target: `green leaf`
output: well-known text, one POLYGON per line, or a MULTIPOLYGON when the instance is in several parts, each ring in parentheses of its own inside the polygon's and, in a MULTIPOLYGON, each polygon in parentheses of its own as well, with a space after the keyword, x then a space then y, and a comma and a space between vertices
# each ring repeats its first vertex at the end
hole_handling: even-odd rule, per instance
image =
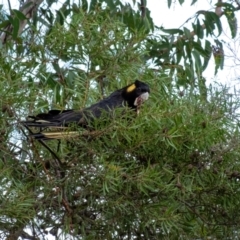
POLYGON ((177 149, 177 148, 175 144, 172 142, 174 141, 172 141, 168 138, 165 139, 167 145, 169 145, 175 149, 176 151, 177 149))
POLYGON ((205 51, 203 51, 207 54, 204 56, 204 61, 202 69, 203 72, 207 67, 212 54, 212 49, 210 41, 206 40, 205 43, 205 51))
POLYGON ((233 11, 232 12, 229 8, 224 11, 224 15, 226 16, 228 22, 228 26, 229 25, 232 37, 233 38, 235 38, 237 33, 237 20, 233 11))
MULTIPOLYGON (((16 49, 17 51, 18 56, 19 55, 23 54, 25 49, 23 45, 22 44, 18 44, 16 49)), ((31 65, 32 65, 32 64, 31 63, 31 65)))
POLYGON ((0 29, 3 29, 8 26, 11 22, 9 20, 5 20, 7 21, 2 21, 4 22, 0 23, 0 29))
POLYGON ((219 36, 222 32, 222 27, 220 19, 218 15, 214 12, 205 12, 205 15, 206 21, 208 24, 209 25, 210 25, 212 30, 208 32, 212 35, 213 33, 214 28, 215 30, 215 25, 216 23, 219 32, 219 36))
POLYGON ((82 10, 85 12, 87 12, 88 8, 88 0, 83 0, 81 1, 82 3, 82 10))
POLYGON ((202 46, 201 42, 199 41, 197 42, 192 42, 193 47, 198 53, 199 54, 203 56, 203 57, 207 57, 208 56, 208 52, 206 52, 206 51, 202 46))
POLYGON ((21 12, 17 10, 13 9, 15 10, 12 10, 12 11, 16 17, 20 20, 26 20, 27 19, 25 15, 21 12))
POLYGON ((56 78, 56 74, 51 73, 50 72, 46 78, 44 78, 41 76, 39 76, 41 81, 43 85, 46 85, 50 87, 50 89, 54 89, 57 84, 60 84, 54 79, 56 78))
POLYGON ((62 91, 61 85, 60 84, 56 84, 55 88, 54 89, 53 102, 56 104, 61 104, 61 102, 63 94, 61 93, 62 91))
POLYGON ((148 25, 150 30, 151 29, 153 32, 154 30, 154 22, 151 16, 151 13, 147 7, 146 12, 146 18, 148 21, 148 25))
POLYGON ((192 59, 191 56, 192 49, 193 45, 192 47, 192 42, 187 42, 186 40, 185 44, 185 48, 187 55, 187 57, 191 63, 192 60, 190 59, 192 59))
POLYGON ((202 65, 200 56, 198 51, 194 50, 193 49, 192 54, 193 55, 195 62, 195 67, 196 71, 199 76, 202 74, 202 65))
POLYGON ((65 17, 61 10, 59 11, 55 11, 57 12, 57 16, 56 21, 58 21, 60 25, 63 25, 65 20, 65 17))
POLYGON ((178 63, 180 62, 182 58, 182 54, 178 51, 176 54, 176 62, 175 60, 176 64, 180 64, 178 63))
POLYGON ((216 24, 218 29, 219 34, 218 35, 219 37, 222 32, 222 25, 220 19, 220 17, 216 14, 214 13, 213 12, 212 17, 216 24))
POLYGON ((207 95, 208 89, 206 85, 206 79, 204 77, 200 76, 199 75, 198 82, 199 92, 203 100, 204 98, 205 102, 207 99, 207 95))
POLYGON ((191 85, 194 86, 194 77, 195 79, 194 74, 193 64, 191 64, 185 63, 185 70, 186 68, 185 72, 188 80, 191 85))
POLYGON ((15 40, 18 36, 19 29, 20 25, 19 19, 10 17, 11 16, 8 16, 9 20, 11 23, 13 27, 12 36, 13 39, 15 40))
POLYGON ((181 60, 185 55, 184 51, 183 50, 183 45, 182 44, 178 42, 176 52, 176 64, 179 64, 181 60))
POLYGON ((49 22, 52 26, 54 19, 54 14, 50 11, 52 10, 47 10, 43 9, 42 11, 45 17, 49 22))
POLYGON ((69 71, 66 77, 65 76, 65 80, 69 88, 74 88, 74 84, 76 77, 76 75, 75 71, 69 71))
POLYGON ((195 4, 198 0, 192 0, 191 6, 195 4))
POLYGON ((61 70, 59 65, 58 62, 52 62, 52 65, 57 74, 61 74, 61 70))
POLYGON ((192 38, 191 32, 188 28, 184 27, 183 30, 184 30, 184 34, 188 39, 191 38, 192 38))
POLYGON ((117 0, 113 1, 111 0, 105 0, 105 2, 111 10, 116 10, 116 7, 120 5, 121 7, 122 5, 121 1, 117 0))
POLYGON ((172 0, 168 0, 168 8, 170 8, 172 3, 172 0))
POLYGON ((38 21, 47 27, 51 26, 50 25, 45 19, 46 18, 38 17, 37 16, 37 20, 36 23, 38 21))
POLYGON ((91 0, 90 3, 90 9, 88 10, 93 11, 94 11, 97 4, 98 4, 98 0, 91 0))
POLYGON ((195 32, 197 36, 201 39, 203 38, 204 34, 204 32, 201 24, 200 23, 199 19, 197 19, 196 28, 196 32, 195 32))
POLYGON ((184 0, 178 0, 181 6, 184 2, 184 0))
POLYGON ((169 34, 181 34, 182 36, 183 32, 183 31, 179 29, 167 29, 161 28, 161 32, 162 31, 169 34))
POLYGON ((210 13, 210 12, 205 11, 205 15, 204 13, 205 17, 204 24, 205 24, 207 36, 209 35, 213 35, 213 32, 215 28, 214 22, 211 14, 210 13))

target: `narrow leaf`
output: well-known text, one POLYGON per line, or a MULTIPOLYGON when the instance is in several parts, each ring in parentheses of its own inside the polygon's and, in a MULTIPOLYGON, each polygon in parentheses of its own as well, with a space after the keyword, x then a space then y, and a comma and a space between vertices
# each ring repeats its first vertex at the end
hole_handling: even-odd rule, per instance
POLYGON ((191 6, 194 5, 197 1, 198 0, 192 0, 191 6))
POLYGON ((18 37, 19 27, 20 26, 19 19, 15 18, 12 23, 13 26, 13 30, 12 35, 13 39, 16 39, 18 37))
POLYGON ((201 24, 200 23, 200 22, 198 18, 196 25, 196 33, 199 38, 202 39, 204 35, 204 32, 201 24))
POLYGON ((180 5, 182 5, 184 1, 185 0, 179 0, 180 5))
POLYGON ((56 73, 61 74, 61 70, 59 64, 55 62, 52 62, 52 65, 54 69, 56 72, 56 73))
POLYGON ((1 23, 0 24, 0 30, 5 28, 6 27, 11 23, 9 22, 11 21, 8 20, 4 21, 1 23))
POLYGON ((214 13, 211 15, 213 19, 217 26, 219 34, 218 32, 218 35, 219 37, 222 32, 222 25, 220 19, 220 17, 216 14, 214 13))
POLYGON ((15 10, 12 10, 12 11, 16 17, 20 20, 26 20, 27 19, 25 15, 21 12, 17 10, 13 9, 15 10))
POLYGON ((86 12, 87 12, 88 8, 88 0, 82 0, 82 10, 86 12))
POLYGON ((208 24, 209 25, 205 27, 207 28, 208 26, 209 30, 211 26, 211 31, 210 29, 209 34, 213 35, 213 29, 214 31, 215 27, 216 24, 219 32, 219 36, 220 35, 222 31, 222 27, 220 19, 218 15, 214 12, 206 12, 205 14, 205 18, 208 24))
POLYGON ((235 16, 234 12, 229 9, 228 9, 224 11, 224 13, 227 19, 230 29, 232 37, 233 38, 235 38, 237 33, 237 20, 235 16))
POLYGON ((170 8, 172 3, 172 0, 168 0, 168 8, 170 8))
POLYGON ((90 11, 93 11, 95 8, 98 2, 97 0, 91 0, 90 3, 90 11))
POLYGON ((205 42, 205 52, 206 54, 204 58, 204 62, 203 64, 202 71, 203 71, 207 68, 209 60, 210 60, 212 53, 211 43, 207 40, 205 42))
POLYGON ((208 54, 202 46, 200 41, 198 42, 194 42, 192 43, 194 48, 198 53, 199 54, 204 57, 207 57, 208 55, 208 54))
POLYGON ((204 16, 205 15, 204 25, 205 24, 207 36, 210 35, 212 35, 215 28, 214 23, 214 22, 210 13, 209 12, 205 12, 204 16))
POLYGON ((200 56, 198 52, 194 50, 193 49, 192 54, 193 55, 195 62, 195 67, 197 74, 197 75, 201 75, 202 71, 202 65, 200 56))
POLYGON ((192 37, 190 30, 187 28, 185 27, 183 28, 184 32, 185 35, 188 39, 192 37))
POLYGON ((182 35, 183 33, 183 31, 179 29, 161 29, 161 31, 162 31, 169 34, 177 34, 177 33, 182 35))
POLYGON ((59 17, 56 18, 56 22, 57 20, 61 26, 62 24, 63 26, 65 18, 64 15, 61 10, 59 11, 55 11, 57 12, 57 16, 59 17))

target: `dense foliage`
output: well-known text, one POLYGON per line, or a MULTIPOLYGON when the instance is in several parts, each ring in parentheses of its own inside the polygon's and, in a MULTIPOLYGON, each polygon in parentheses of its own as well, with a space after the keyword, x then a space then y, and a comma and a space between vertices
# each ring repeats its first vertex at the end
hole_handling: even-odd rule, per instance
MULTIPOLYGON (((50 235, 56 239, 137 239, 177 239, 234 238, 239 235, 240 212, 240 193, 239 189, 240 167, 238 163, 240 148, 238 113, 239 99, 220 84, 207 87, 202 74, 209 64, 210 56, 215 58, 215 73, 224 66, 224 45, 218 38, 222 33, 221 18, 226 17, 233 39, 238 35, 235 14, 240 8, 236 1, 217 1, 213 11, 198 11, 192 21, 192 30, 185 27, 171 29, 155 26, 148 9, 146 0, 123 3, 119 1, 96 0, 66 1, 52 8, 54 1, 23 1, 18 10, 1 6, 0 101, 0 180, 1 186, 0 207, 0 239, 50 239, 50 235), (139 116, 127 112, 123 117, 117 110, 110 121, 97 120, 95 132, 79 129, 79 137, 69 140, 45 142, 56 153, 58 158, 50 153, 43 145, 28 138, 28 131, 19 123, 28 116, 54 108, 61 109, 70 108, 81 109, 103 98, 113 91, 139 79, 151 86, 150 99, 142 106, 139 116)), ((168 0, 168 7, 172 7, 172 1, 168 0)))

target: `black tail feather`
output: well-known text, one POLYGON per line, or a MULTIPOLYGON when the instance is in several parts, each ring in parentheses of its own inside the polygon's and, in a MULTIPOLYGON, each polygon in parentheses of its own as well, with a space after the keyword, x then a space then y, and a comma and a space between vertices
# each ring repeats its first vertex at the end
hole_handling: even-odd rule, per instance
POLYGON ((27 127, 31 127, 42 128, 49 127, 54 128, 52 127, 65 128, 61 126, 59 122, 52 122, 40 120, 36 121, 24 121, 20 123, 27 127))

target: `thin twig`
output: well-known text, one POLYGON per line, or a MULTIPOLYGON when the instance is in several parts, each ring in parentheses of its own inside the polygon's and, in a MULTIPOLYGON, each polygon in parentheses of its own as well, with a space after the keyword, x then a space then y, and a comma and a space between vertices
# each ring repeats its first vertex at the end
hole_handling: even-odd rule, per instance
POLYGON ((145 0, 141 0, 140 7, 141 15, 142 19, 145 18, 146 14, 146 7, 145 0))
MULTIPOLYGON (((62 165, 62 163, 60 159, 52 149, 42 140, 38 140, 39 143, 40 141, 40 144, 46 148, 52 155, 57 161, 60 166, 62 165)), ((28 126, 24 125, 26 128, 30 133, 30 134, 34 134, 28 126)))
POLYGON ((235 0, 236 4, 240 7, 240 2, 237 0, 235 0))
POLYGON ((10 0, 8 0, 9 13, 10 12, 11 14, 12 9, 11 5, 10 0))
MULTIPOLYGON (((184 40, 185 40, 188 38, 184 35, 179 37, 178 36, 177 40, 172 43, 172 45, 176 45, 179 41, 184 40)), ((219 17, 219 18, 223 16, 224 12, 225 11, 218 11, 218 13, 216 13, 219 17)), ((197 34, 195 32, 194 30, 190 32, 190 36, 193 37, 197 34)), ((163 49, 162 48, 161 53, 169 51, 169 49, 165 48, 167 49, 163 49)), ((235 12, 239 10, 240 10, 240 5, 237 5, 239 6, 234 9, 235 12)), ((203 30, 207 27, 205 26, 207 25, 203 24, 202 23, 201 27, 203 30)))

